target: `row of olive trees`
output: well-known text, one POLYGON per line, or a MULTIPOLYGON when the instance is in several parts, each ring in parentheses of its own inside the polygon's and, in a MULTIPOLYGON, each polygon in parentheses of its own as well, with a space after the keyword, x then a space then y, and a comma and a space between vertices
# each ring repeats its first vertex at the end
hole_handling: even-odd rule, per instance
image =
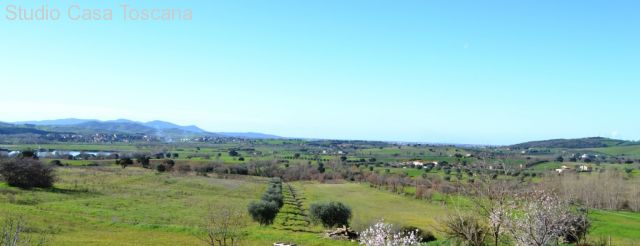
POLYGON ((268 189, 263 195, 260 201, 255 201, 250 203, 248 207, 248 211, 251 216, 253 220, 263 225, 268 225, 272 224, 281 207, 284 205, 284 198, 282 192, 282 180, 278 178, 273 178, 275 179, 270 180, 268 189))
MULTIPOLYGON (((247 214, 236 206, 222 205, 224 206, 216 206, 211 208, 206 220, 205 234, 198 237, 211 246, 234 246, 239 244, 242 239, 248 235, 246 230, 247 222, 247 214)), ((274 178, 269 181, 269 185, 267 190, 263 195, 260 201, 250 203, 248 207, 248 213, 253 220, 264 226, 272 224, 281 207, 284 205, 284 199, 282 193, 282 180, 278 178, 274 178)))

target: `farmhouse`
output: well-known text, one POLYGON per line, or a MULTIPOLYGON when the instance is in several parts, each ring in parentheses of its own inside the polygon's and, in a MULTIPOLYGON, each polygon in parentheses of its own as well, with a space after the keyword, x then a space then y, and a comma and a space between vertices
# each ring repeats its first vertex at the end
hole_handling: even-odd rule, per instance
POLYGON ((592 168, 586 165, 581 165, 580 167, 579 165, 578 171, 581 172, 589 172, 593 171, 590 169, 592 168))
POLYGON ((21 151, 12 151, 8 153, 8 156, 11 157, 15 157, 19 155, 20 155, 21 151))
POLYGON ((412 160, 414 161, 409 161, 400 163, 399 165, 406 167, 406 166, 413 167, 420 167, 432 166, 434 167, 438 165, 438 162, 434 161, 428 161, 416 160, 412 160))
POLYGON ((561 174, 562 173, 566 171, 570 170, 570 168, 564 165, 560 168, 559 169, 555 169, 555 171, 561 174))

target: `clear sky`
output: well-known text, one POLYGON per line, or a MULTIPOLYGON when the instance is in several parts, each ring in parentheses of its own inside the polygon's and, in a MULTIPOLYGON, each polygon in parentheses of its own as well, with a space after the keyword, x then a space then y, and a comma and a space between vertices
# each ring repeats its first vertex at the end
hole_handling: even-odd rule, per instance
POLYGON ((63 118, 129 119, 143 121, 159 119, 182 124, 195 124, 209 131, 256 131, 292 137, 386 140, 486 144, 506 144, 538 139, 600 136, 640 140, 640 1, 590 0, 420 1, 337 0, 281 1, 198 1, 190 0, 126 1, 47 1, 49 9, 58 8, 63 15, 59 21, 10 21, 8 6, 39 7, 46 1, 0 1, 0 91, 0 121, 37 120, 63 118), (175 8, 193 10, 193 21, 123 21, 122 3, 128 3, 135 8, 175 8), (82 8, 113 8, 113 21, 70 21, 67 12, 72 2, 78 2, 82 8))

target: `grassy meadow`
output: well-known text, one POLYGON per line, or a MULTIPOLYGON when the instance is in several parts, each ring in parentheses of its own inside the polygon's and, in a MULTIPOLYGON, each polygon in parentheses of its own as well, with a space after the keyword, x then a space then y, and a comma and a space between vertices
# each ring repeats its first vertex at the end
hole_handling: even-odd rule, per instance
MULTIPOLYGON (((200 227, 210 208, 218 206, 236 206, 244 210, 250 201, 259 199, 266 186, 267 179, 251 177, 238 177, 226 179, 175 174, 158 174, 152 171, 135 167, 123 169, 115 166, 107 167, 71 167, 59 168, 57 172, 59 180, 54 189, 23 190, 4 185, 0 186, 0 214, 24 217, 34 238, 44 233, 53 245, 204 245, 197 236, 204 232, 200 227)), ((401 225, 412 225, 436 232, 437 220, 447 213, 446 207, 371 188, 366 185, 353 183, 325 184, 310 182, 296 182, 291 185, 301 193, 306 208, 311 202, 326 201, 340 201, 350 206, 354 212, 352 222, 353 228, 362 229, 379 219, 401 225)), ((293 242, 303 245, 356 245, 355 243, 332 241, 321 238, 322 228, 312 225, 307 232, 292 232, 280 228, 277 219, 275 225, 263 227, 251 222, 246 245, 265 245, 278 241, 293 242)))
MULTIPOLYGON (((222 179, 184 174, 158 174, 152 171, 133 167, 124 169, 113 166, 100 167, 66 167, 57 169, 59 181, 53 189, 22 190, 4 185, 0 185, 0 215, 21 216, 27 220, 30 234, 35 237, 45 234, 52 245, 205 245, 198 237, 203 231, 202 226, 209 210, 218 206, 236 206, 244 210, 250 201, 257 200, 265 189, 267 179, 243 176, 230 179, 222 179)), ((353 211, 352 227, 359 230, 380 219, 399 225, 412 225, 431 231, 440 239, 444 238, 438 227, 438 221, 442 219, 456 207, 451 204, 423 201, 373 188, 365 184, 353 183, 322 184, 314 182, 293 182, 293 186, 303 199, 305 207, 314 202, 325 201, 340 201, 350 206, 353 211)), ((640 217, 637 213, 621 212, 595 211, 592 215, 594 226, 590 238, 611 237, 613 242, 623 245, 634 245, 640 237, 640 217)), ((280 227, 277 221, 275 225, 263 227, 249 221, 247 245, 266 245, 277 241, 294 242, 300 245, 355 245, 355 243, 330 241, 321 237, 322 227, 310 226, 306 232, 293 232, 280 227)))
MULTIPOLYGON (((53 189, 23 190, 2 185, 0 189, 0 215, 22 217, 28 221, 29 232, 34 238, 44 233, 53 245, 205 245, 197 236, 204 232, 200 228, 210 210, 222 205, 239 207, 244 210, 250 201, 259 199, 266 186, 266 179, 243 177, 236 179, 220 179, 188 175, 158 174, 152 171, 136 168, 123 169, 115 167, 106 167, 58 168, 59 181, 53 189)), ((251 221, 249 228, 248 245, 265 245, 278 241, 287 241, 296 242, 306 245, 327 245, 316 233, 293 233, 268 227, 261 227, 251 221)))

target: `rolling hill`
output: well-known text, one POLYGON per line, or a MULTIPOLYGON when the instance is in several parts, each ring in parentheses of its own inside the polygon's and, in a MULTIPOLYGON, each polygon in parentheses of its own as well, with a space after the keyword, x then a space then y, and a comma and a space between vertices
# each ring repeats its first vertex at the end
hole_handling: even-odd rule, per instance
POLYGON ((173 123, 157 120, 146 122, 139 122, 126 119, 121 119, 105 121, 101 121, 92 119, 83 119, 69 118, 65 119, 36 121, 27 121, 15 122, 13 123, 21 125, 26 124, 38 126, 74 126, 85 127, 91 129, 119 128, 123 129, 132 128, 138 128, 139 131, 144 132, 150 129, 142 129, 139 125, 158 130, 174 129, 178 129, 189 132, 200 133, 206 133, 206 131, 193 125, 189 126, 181 126, 173 123))
POLYGON ((572 149, 593 148, 599 148, 619 146, 623 146, 640 145, 640 142, 621 140, 599 137, 590 137, 592 138, 569 139, 557 139, 537 141, 528 142, 516 144, 509 147, 516 149, 541 148, 568 148, 572 149))
POLYGON ((90 134, 100 133, 111 134, 138 134, 151 135, 163 138, 205 137, 225 137, 255 139, 263 139, 282 138, 278 136, 260 133, 250 132, 208 132, 194 125, 182 126, 169 122, 156 120, 147 122, 141 122, 125 119, 121 119, 105 121, 86 119, 66 118, 68 119, 34 121, 25 121, 10 123, 0 123, 0 134, 8 135, 17 134, 29 134, 44 135, 50 133, 67 133, 90 134))
POLYGON ((151 127, 159 130, 174 129, 178 129, 189 132, 198 133, 206 133, 206 131, 194 125, 186 126, 180 126, 169 122, 154 120, 156 121, 152 121, 144 123, 145 126, 151 127))

